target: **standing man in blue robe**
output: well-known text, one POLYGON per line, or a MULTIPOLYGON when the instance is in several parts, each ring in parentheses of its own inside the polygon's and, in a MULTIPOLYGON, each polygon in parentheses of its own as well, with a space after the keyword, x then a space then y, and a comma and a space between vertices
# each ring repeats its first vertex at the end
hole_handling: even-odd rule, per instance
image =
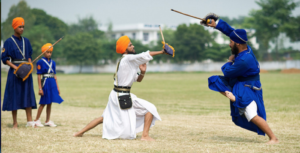
POLYGON ((258 133, 259 135, 263 135, 267 134, 269 138, 268 144, 272 144, 279 143, 279 141, 272 131, 268 125, 266 121, 266 114, 264 105, 262 92, 260 78, 259 74, 260 70, 259 64, 250 46, 247 45, 247 40, 248 42, 246 31, 243 29, 234 29, 224 21, 221 19, 218 20, 218 16, 214 14, 209 14, 205 19, 212 19, 211 23, 201 22, 201 24, 212 27, 219 30, 230 38, 230 46, 232 53, 227 62, 221 67, 224 76, 213 76, 208 79, 210 89, 219 92, 230 99, 230 104, 232 120, 236 125, 251 131, 258 133))
POLYGON ((14 34, 4 42, 4 46, 2 52, 2 56, 1 58, 3 63, 11 67, 8 72, 6 87, 5 90, 2 111, 12 111, 13 123, 13 128, 18 128, 17 117, 17 109, 26 109, 27 123, 26 127, 34 127, 35 123, 32 119, 32 109, 37 109, 35 96, 33 86, 33 81, 31 73, 28 78, 24 81, 16 76, 14 73, 20 63, 27 62, 31 62, 32 48, 30 43, 28 39, 21 36, 23 34, 25 22, 23 18, 19 17, 13 19, 12 26, 14 30, 14 34))

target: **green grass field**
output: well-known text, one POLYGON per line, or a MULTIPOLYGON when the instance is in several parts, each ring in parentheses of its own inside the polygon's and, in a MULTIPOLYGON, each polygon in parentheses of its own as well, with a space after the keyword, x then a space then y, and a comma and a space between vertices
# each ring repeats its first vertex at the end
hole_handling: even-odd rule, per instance
MULTIPOLYGON (((220 94, 212 91, 208 89, 207 78, 212 75, 218 75, 221 73, 147 73, 144 79, 141 83, 134 83, 132 89, 132 93, 136 94, 139 98, 143 98, 156 105, 162 119, 162 121, 157 121, 155 126, 150 131, 150 136, 157 140, 154 142, 144 142, 140 141, 141 133, 139 133, 136 140, 108 140, 102 139, 102 127, 101 125, 88 132, 81 138, 72 137, 72 134, 81 129, 94 118, 101 116, 108 100, 108 96, 113 87, 113 74, 57 74, 62 97, 65 101, 61 104, 53 104, 51 119, 59 126, 55 128, 25 128, 26 122, 25 110, 18 110, 18 120, 19 126, 17 130, 12 130, 12 119, 11 112, 2 112, 1 121, 2 143, 1 149, 3 153, 10 152, 127 152, 300 152, 300 106, 299 102, 300 98, 300 74, 282 74, 278 72, 260 74, 263 87, 264 100, 267 114, 267 121, 272 130, 279 139, 281 143, 274 145, 266 145, 268 137, 259 136, 255 133, 243 129, 234 125, 231 120, 229 104, 228 100, 220 94)), ((2 71, 1 82, 1 103, 3 98, 7 74, 2 71)), ((37 82, 37 76, 33 75, 36 98, 38 104, 39 100, 37 82)), ((44 108, 41 118, 42 124, 46 117, 44 108)), ((33 118, 36 118, 36 110, 33 110, 33 118)))

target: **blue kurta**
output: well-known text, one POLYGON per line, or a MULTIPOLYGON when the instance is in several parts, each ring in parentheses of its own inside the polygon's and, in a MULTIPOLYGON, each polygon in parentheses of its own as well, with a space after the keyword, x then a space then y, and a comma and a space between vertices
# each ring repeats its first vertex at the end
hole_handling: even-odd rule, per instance
MULTIPOLYGON (((256 132, 260 135, 265 135, 265 133, 260 129, 252 122, 248 122, 246 118, 241 116, 239 113, 239 108, 243 109, 249 105, 253 100, 256 102, 258 110, 257 111, 258 116, 259 116, 266 120, 266 114, 263 99, 262 90, 254 90, 248 87, 243 86, 246 84, 260 88, 261 84, 259 77, 260 68, 257 60, 253 53, 253 52, 250 46, 246 50, 240 53, 234 58, 234 63, 230 62, 225 64, 221 67, 224 76, 213 76, 208 79, 210 89, 216 91, 221 92, 230 91, 234 94, 236 98, 236 102, 230 102, 232 121, 237 125, 243 128, 256 132)), ((216 28, 228 36, 234 29, 221 19, 217 25, 216 28)))
MULTIPOLYGON (((52 102, 59 103, 59 104, 63 102, 63 99, 60 97, 57 86, 56 81, 54 78, 45 78, 44 86, 43 87, 43 91, 44 95, 42 96, 41 96, 39 104, 51 104, 52 102)), ((47 74, 49 69, 49 67, 45 62, 44 59, 50 65, 51 61, 52 61, 52 68, 49 73, 53 73, 56 74, 56 66, 55 62, 51 59, 50 58, 48 62, 48 59, 44 57, 38 61, 37 64, 37 74, 47 74), (43 58, 44 60, 42 60, 43 58)))
MULTIPOLYGON (((13 74, 14 70, 13 68, 10 68, 8 72, 7 81, 4 95, 3 106, 2 110, 5 111, 11 111, 20 109, 24 109, 28 107, 33 107, 31 108, 36 109, 36 101, 34 92, 33 85, 32 75, 30 74, 28 78, 24 81, 21 80, 23 79, 17 78, 15 74, 13 74)), ((10 60, 17 59, 23 59, 23 57, 13 40, 9 37, 4 43, 4 45, 1 58, 3 63, 6 64, 6 61, 12 59, 10 60)), ((28 39, 24 37, 25 49, 25 57, 26 59, 30 58, 31 60, 32 50, 31 45, 28 39)), ((23 47, 22 36, 21 39, 13 35, 12 37, 13 37, 20 48, 23 52, 23 47)), ((14 64, 17 66, 20 64, 14 64)))

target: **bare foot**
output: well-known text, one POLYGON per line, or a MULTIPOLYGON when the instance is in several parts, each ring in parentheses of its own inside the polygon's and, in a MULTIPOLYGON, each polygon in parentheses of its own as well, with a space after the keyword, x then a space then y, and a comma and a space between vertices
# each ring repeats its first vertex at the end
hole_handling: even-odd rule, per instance
POLYGON ((73 136, 76 137, 82 137, 83 135, 83 133, 82 133, 76 132, 78 133, 74 133, 73 136))
POLYGON ((154 139, 149 136, 145 137, 142 136, 141 140, 144 141, 156 141, 154 139))
POLYGON ((225 91, 226 97, 228 98, 233 102, 237 101, 236 100, 235 96, 231 93, 233 92, 225 91))
POLYGON ((18 129, 18 124, 17 123, 13 125, 13 129, 18 129))
POLYGON ((274 144, 280 143, 279 142, 279 141, 276 137, 276 139, 272 139, 268 142, 265 144, 271 144, 269 145, 274 144))

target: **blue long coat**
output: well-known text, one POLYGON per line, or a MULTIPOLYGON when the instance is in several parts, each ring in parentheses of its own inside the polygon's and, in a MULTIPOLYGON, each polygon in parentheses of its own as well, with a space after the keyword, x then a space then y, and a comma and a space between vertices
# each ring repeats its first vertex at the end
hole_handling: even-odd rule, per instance
MULTIPOLYGON (((24 81, 21 80, 23 79, 18 78, 13 74, 14 70, 13 68, 10 68, 8 72, 6 86, 5 90, 2 110, 5 111, 11 111, 20 109, 24 109, 28 107, 32 107, 33 109, 37 109, 35 95, 34 93, 32 75, 30 74, 28 78, 24 81)), ((7 60, 20 59, 24 58, 23 57, 16 45, 11 38, 8 38, 4 43, 4 47, 3 47, 1 60, 5 65, 7 60)), ((30 43, 28 39, 24 37, 25 49, 25 57, 26 59, 31 58, 32 60, 31 54, 32 56, 32 48, 30 43)), ((23 41, 17 37, 13 35, 12 37, 13 37, 20 48, 23 52, 23 41)), ((16 64, 17 67, 20 64, 16 64)))
MULTIPOLYGON (((256 102, 258 110, 257 111, 258 116, 259 116, 266 120, 266 114, 264 105, 263 96, 262 90, 254 90, 248 87, 243 86, 246 84, 260 88, 261 84, 259 76, 260 69, 259 64, 250 46, 247 45, 248 49, 238 54, 234 59, 234 63, 230 62, 224 64, 221 68, 224 76, 213 76, 208 79, 210 89, 216 91, 221 92, 230 91, 234 94, 236 98, 236 102, 230 102, 232 121, 237 125, 241 127, 257 133, 260 135, 264 135, 266 134, 253 123, 247 121, 247 119, 239 114, 239 108, 243 109, 249 105, 252 101, 256 102)), ((215 29, 219 30, 229 37, 229 35, 234 29, 224 21, 221 18, 215 29)))

